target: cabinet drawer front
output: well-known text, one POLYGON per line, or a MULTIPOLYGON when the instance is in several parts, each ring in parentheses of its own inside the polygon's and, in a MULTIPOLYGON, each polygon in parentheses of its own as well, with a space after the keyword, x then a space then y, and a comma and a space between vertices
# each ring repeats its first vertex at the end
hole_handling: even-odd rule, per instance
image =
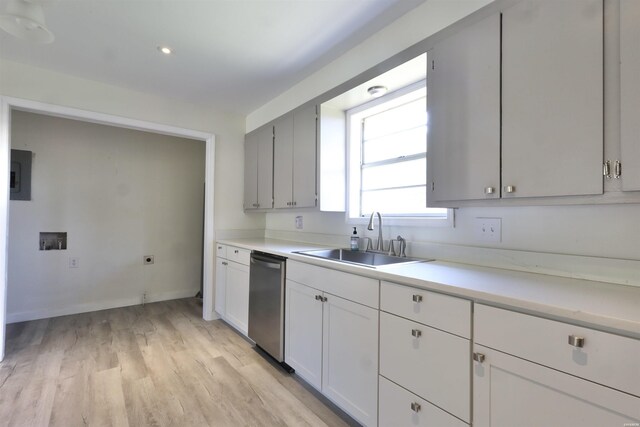
POLYGON ((377 280, 339 271, 294 261, 287 261, 287 279, 291 280, 358 303, 377 309, 379 308, 379 281, 377 280))
POLYGON ((386 313, 380 312, 380 374, 397 383, 414 393, 467 422, 470 422, 470 359, 471 349, 469 340, 386 313))
POLYGON ((217 244, 216 245, 216 256, 222 258, 227 258, 227 246, 219 243, 217 244))
POLYGON ((476 343, 489 347, 623 391, 640 396, 640 341, 604 332, 488 306, 476 304, 475 312, 474 335, 476 343), (583 339, 582 347, 578 346, 579 337, 583 339), (573 339, 573 345, 568 342, 573 339))
POLYGON ((411 287, 383 281, 381 285, 381 310, 419 322, 466 338, 470 338, 471 328, 471 302, 466 300, 411 287))
POLYGON ((251 251, 249 250, 239 248, 231 246, 227 247, 227 258, 232 261, 245 265, 249 265, 250 261, 250 257, 251 251))
POLYGON ((379 427, 409 426, 428 427, 432 426, 445 427, 469 427, 467 424, 383 377, 379 378, 379 427))

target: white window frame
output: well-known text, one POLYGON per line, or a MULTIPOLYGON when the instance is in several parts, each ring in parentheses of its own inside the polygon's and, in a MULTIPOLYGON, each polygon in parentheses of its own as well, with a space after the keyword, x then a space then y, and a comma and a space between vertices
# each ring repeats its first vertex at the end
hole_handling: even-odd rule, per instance
MULTIPOLYGON (((345 212, 347 224, 367 224, 370 217, 351 215, 355 211, 359 211, 361 185, 360 181, 361 165, 362 136, 361 119, 365 112, 392 101, 398 99, 398 106, 406 102, 399 99, 408 94, 426 86, 426 80, 422 80, 388 94, 346 111, 346 126, 347 140, 346 149, 347 177, 346 200, 347 204, 345 212)), ((385 224, 402 226, 455 227, 454 209, 447 209, 446 217, 438 216, 431 214, 383 214, 385 224)))

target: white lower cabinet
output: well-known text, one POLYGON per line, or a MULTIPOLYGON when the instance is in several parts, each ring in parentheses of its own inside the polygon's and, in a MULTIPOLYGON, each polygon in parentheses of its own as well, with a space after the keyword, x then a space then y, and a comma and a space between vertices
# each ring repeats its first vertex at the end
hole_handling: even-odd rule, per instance
POLYGON ((470 423, 470 353, 471 349, 469 340, 390 314, 384 312, 380 313, 380 375, 400 384, 423 398, 465 421, 470 423))
POLYGON ((230 261, 227 266, 225 299, 226 303, 225 311, 226 311, 225 319, 246 336, 248 332, 248 319, 249 297, 249 266, 230 261))
POLYGON ((379 394, 379 426, 386 426, 450 427, 467 427, 467 424, 462 421, 414 394, 381 376, 380 375, 379 394))
POLYGON ((215 310, 221 317, 246 336, 248 332, 249 277, 249 258, 250 252, 249 250, 218 244, 217 246, 215 296, 215 300, 214 304, 215 310))
POLYGON ((216 311, 220 316, 224 318, 226 314, 226 278, 228 261, 225 259, 217 256, 216 261, 216 270, 215 301, 214 306, 216 311))
POLYGON ((640 375, 640 341, 600 331, 484 305, 476 304, 474 327, 474 361, 473 422, 476 427, 527 426, 630 426, 640 424, 640 396, 638 382, 640 375))
POLYGON ((380 427, 393 427, 406 425, 427 426, 463 426, 471 423, 471 343, 469 339, 471 331, 471 301, 411 287, 382 281, 381 285, 380 314, 380 427), (420 409, 416 410, 416 403, 420 409))
POLYGON ((486 347, 475 345, 474 351, 484 355, 484 363, 475 362, 474 370, 474 427, 502 427, 519 426, 523 427, 556 426, 596 427, 605 426, 633 426, 640 422, 640 398, 534 363, 486 347))
POLYGON ((316 289, 287 280, 286 284, 285 331, 285 362, 295 370, 296 374, 320 391, 322 384, 322 318, 323 304, 319 303, 317 297, 321 292, 316 289))
POLYGON ((323 350, 322 391, 330 399, 364 425, 371 426, 377 425, 378 339, 378 310, 343 299, 329 294, 325 294, 323 321, 323 350))
MULTIPOLYGON (((299 279, 309 273, 317 287, 312 287, 290 280, 286 281, 285 324, 285 362, 295 369, 298 375, 318 390, 361 424, 367 426, 377 426, 378 368, 378 334, 379 310, 329 293, 322 289, 323 282, 324 272, 334 276, 338 273, 342 286, 341 291, 349 293, 350 277, 360 284, 357 276, 293 262, 289 262, 287 274, 299 279)), ((377 281, 372 281, 370 292, 378 295, 377 281)))

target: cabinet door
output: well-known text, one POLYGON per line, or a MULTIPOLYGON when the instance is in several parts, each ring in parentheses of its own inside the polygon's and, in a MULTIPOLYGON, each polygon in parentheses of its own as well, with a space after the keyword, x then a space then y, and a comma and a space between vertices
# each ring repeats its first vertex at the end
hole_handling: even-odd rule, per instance
POLYGON ((215 293, 215 310, 221 317, 225 318, 226 292, 226 283, 227 261, 222 258, 216 258, 216 270, 215 293))
POLYGON ((500 196, 500 15, 494 15, 466 28, 438 43, 428 54, 427 84, 428 88, 427 107, 429 115, 427 168, 429 187, 427 198, 428 205, 433 202, 495 198, 500 196))
POLYGON ((623 167, 622 180, 623 191, 640 190, 640 50, 637 45, 640 38, 640 3, 636 0, 621 0, 620 8, 620 24, 621 88, 621 159, 623 167))
POLYGON ((233 262, 228 262, 227 269, 226 291, 225 295, 226 307, 225 306, 226 315, 225 319, 241 332, 246 335, 248 331, 248 316, 249 294, 249 266, 233 262))
POLYGON ((269 125, 262 128, 258 131, 257 146, 257 199, 258 207, 262 209, 273 207, 273 126, 269 125))
POLYGON ((322 367, 322 317, 323 305, 321 301, 315 298, 322 293, 313 288, 287 280, 286 285, 285 314, 285 360, 288 365, 295 369, 296 373, 316 389, 321 390, 322 381, 321 371, 322 367))
POLYGON ((293 176, 293 115, 289 114, 280 118, 274 122, 274 183, 274 208, 286 208, 291 207, 293 194, 292 188, 293 176))
POLYGON ((293 114, 293 133, 294 137, 293 154, 293 207, 315 207, 317 199, 317 186, 316 182, 317 172, 317 113, 316 106, 313 105, 293 114))
POLYGON ((473 395, 474 427, 503 426, 537 427, 542 426, 611 426, 637 425, 640 420, 640 398, 605 387, 592 382, 484 347, 476 345, 474 351, 484 354, 485 358, 483 363, 474 362, 473 370, 474 386, 473 395))
POLYGON ((258 199, 258 132, 253 132, 245 135, 244 154, 244 209, 257 209, 258 199))
POLYGON ((603 0, 524 0, 503 11, 502 52, 502 196, 507 198, 524 197, 601 194, 603 190, 602 162, 603 158, 603 0))
POLYGON ((324 294, 327 299, 324 304, 323 325, 322 393, 365 426, 377 426, 378 347, 378 311, 373 309, 329 294, 324 294))

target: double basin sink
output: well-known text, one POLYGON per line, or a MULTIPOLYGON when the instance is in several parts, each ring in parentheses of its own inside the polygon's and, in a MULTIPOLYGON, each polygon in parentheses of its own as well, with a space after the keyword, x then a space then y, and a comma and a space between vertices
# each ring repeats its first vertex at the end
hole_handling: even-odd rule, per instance
POLYGON ((294 253, 346 263, 359 265, 374 268, 383 266, 414 263, 429 261, 434 261, 430 260, 404 257, 393 256, 377 252, 365 251, 353 251, 345 249, 325 249, 321 250, 315 250, 299 251, 294 253))

